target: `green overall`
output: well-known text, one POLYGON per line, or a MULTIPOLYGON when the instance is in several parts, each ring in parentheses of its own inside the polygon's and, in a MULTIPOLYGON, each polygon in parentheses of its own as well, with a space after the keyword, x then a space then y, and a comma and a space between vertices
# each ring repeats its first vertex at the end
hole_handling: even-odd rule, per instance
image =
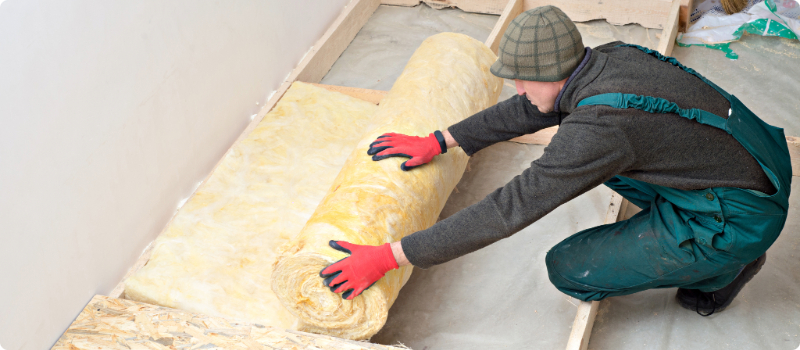
POLYGON ((619 45, 635 47, 661 60, 679 67, 704 81, 729 100, 731 107, 728 119, 697 109, 682 109, 674 103, 661 98, 617 93, 601 94, 583 99, 577 106, 603 105, 615 108, 634 108, 654 113, 675 113, 683 117, 727 131, 756 159, 777 191, 770 195, 752 190, 728 187, 719 187, 700 190, 681 190, 655 185, 621 176, 616 176, 604 184, 643 210, 627 220, 582 231, 562 241, 548 252, 546 262, 550 280, 561 291, 583 301, 599 300, 612 296, 624 295, 655 288, 680 287, 708 292, 717 290, 731 283, 744 266, 765 253, 781 232, 787 217, 791 177, 790 157, 783 130, 763 122, 737 99, 689 68, 683 66, 675 59, 636 45, 619 45))

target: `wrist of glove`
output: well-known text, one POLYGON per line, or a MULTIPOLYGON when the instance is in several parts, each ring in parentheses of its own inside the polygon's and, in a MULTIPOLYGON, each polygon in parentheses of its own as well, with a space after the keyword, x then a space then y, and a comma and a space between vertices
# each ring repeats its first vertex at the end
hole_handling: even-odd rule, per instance
POLYGON ((335 249, 351 255, 330 265, 320 272, 320 276, 324 279, 322 283, 335 293, 342 293, 342 299, 351 300, 370 287, 388 272, 399 267, 395 259, 389 243, 380 246, 358 245, 343 241, 336 241, 330 240, 329 245, 335 249))
POLYGON ((401 169, 406 171, 427 163, 431 161, 435 155, 446 153, 447 149, 446 143, 442 132, 437 130, 426 137, 411 136, 395 133, 387 133, 380 136, 371 144, 367 154, 373 156, 372 159, 376 161, 391 157, 404 157, 411 158, 401 164, 401 169))

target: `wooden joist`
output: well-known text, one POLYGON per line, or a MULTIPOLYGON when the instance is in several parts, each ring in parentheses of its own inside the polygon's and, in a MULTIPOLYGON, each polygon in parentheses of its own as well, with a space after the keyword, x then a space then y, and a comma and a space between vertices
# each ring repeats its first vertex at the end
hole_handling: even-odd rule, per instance
POLYGON ((691 14, 694 9, 694 0, 681 0, 681 4, 679 16, 679 25, 678 32, 686 32, 687 28, 691 25, 690 20, 691 14))
MULTIPOLYGON (((599 301, 590 301, 592 302, 581 301, 578 307, 567 346, 567 350, 587 350, 593 324, 599 307, 599 301)), ((609 224, 619 221, 624 215, 624 210, 627 206, 627 202, 619 193, 614 192, 611 197, 604 224, 609 224)))
POLYGON ((96 295, 51 349, 58 350, 97 349, 175 349, 184 348, 198 349, 213 348, 236 349, 306 349, 369 350, 398 350, 402 348, 348 340, 328 336, 288 330, 214 317, 127 300, 96 295))
POLYGON ((385 5, 408 6, 416 6, 423 2, 435 9, 439 9, 456 7, 464 11, 469 12, 491 14, 500 14, 503 10, 508 0, 382 0, 381 3, 385 5))
POLYGON ((508 3, 494 27, 485 43, 485 45, 491 49, 496 54, 498 53, 499 43, 505 31, 513 19, 523 12, 525 11, 524 6, 524 0, 509 0, 508 3))
POLYGON ((679 15, 681 7, 681 0, 672 0, 671 8, 668 16, 666 20, 661 34, 661 38, 657 47, 657 51, 666 56, 670 56, 675 43, 679 22, 679 15))
POLYGON ((622 0, 608 0, 601 2, 589 2, 578 0, 563 0, 558 2, 550 0, 509 0, 497 23, 484 43, 496 53, 503 34, 512 20, 522 12, 542 5, 556 5, 568 15, 573 21, 580 22, 598 19, 605 19, 612 24, 620 24, 637 23, 645 27, 663 29, 657 50, 664 55, 670 55, 677 35, 678 23, 682 0, 658 0, 644 1, 622 0))
POLYGON ((666 19, 670 13, 672 0, 610 0, 596 1, 574 0, 525 0, 525 10, 545 5, 553 5, 558 7, 568 15, 573 21, 582 22, 599 19, 605 19, 609 24, 620 25, 635 23, 648 28, 663 29, 666 19))

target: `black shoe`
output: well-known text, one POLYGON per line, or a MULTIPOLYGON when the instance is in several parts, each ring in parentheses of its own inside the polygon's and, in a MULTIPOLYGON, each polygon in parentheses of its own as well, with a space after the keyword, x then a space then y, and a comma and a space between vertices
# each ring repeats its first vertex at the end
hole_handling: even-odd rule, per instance
POLYGON ((766 259, 766 253, 744 267, 737 277, 728 285, 714 292, 703 292, 699 290, 679 288, 676 297, 681 306, 689 310, 695 311, 702 316, 709 316, 714 313, 723 311, 729 305, 746 283, 750 281, 760 270, 764 264, 766 259))

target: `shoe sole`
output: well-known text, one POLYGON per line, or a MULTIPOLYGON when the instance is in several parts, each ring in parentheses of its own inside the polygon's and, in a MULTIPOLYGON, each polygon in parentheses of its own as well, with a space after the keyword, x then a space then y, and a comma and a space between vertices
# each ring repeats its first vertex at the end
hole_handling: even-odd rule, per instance
POLYGON ((705 313, 718 313, 723 311, 730 305, 732 301, 738 294, 745 285, 750 282, 755 275, 761 270, 766 261, 766 254, 765 254, 755 260, 756 264, 749 272, 741 277, 744 278, 743 282, 739 284, 738 288, 734 290, 730 297, 728 299, 726 303, 714 309, 697 308, 696 305, 691 305, 678 298, 679 304, 683 307, 690 310, 697 312, 698 311, 705 313))

